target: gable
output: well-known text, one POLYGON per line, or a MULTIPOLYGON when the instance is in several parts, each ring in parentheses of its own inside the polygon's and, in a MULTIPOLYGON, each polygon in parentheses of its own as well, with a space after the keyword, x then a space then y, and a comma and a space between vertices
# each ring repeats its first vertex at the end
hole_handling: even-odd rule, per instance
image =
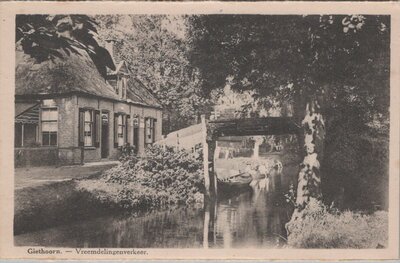
POLYGON ((131 73, 129 69, 128 64, 124 61, 120 61, 117 65, 115 71, 111 71, 107 74, 112 75, 116 75, 121 74, 126 75, 130 75, 131 73))
POLYGON ((155 107, 162 108, 160 101, 156 98, 154 94, 149 90, 147 88, 141 81, 136 78, 130 78, 128 82, 127 81, 128 86, 127 91, 127 99, 131 100, 133 102, 141 104, 155 107))

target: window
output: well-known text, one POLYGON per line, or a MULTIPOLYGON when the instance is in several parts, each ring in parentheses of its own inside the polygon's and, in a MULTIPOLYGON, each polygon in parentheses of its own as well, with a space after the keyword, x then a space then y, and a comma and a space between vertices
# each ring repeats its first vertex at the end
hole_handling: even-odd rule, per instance
POLYGON ((41 111, 41 123, 42 141, 42 145, 45 146, 57 146, 58 123, 58 112, 57 108, 42 108, 41 111))
POLYGON ((121 81, 122 83, 122 95, 121 97, 122 99, 126 99, 127 95, 127 79, 126 77, 122 77, 121 81))
POLYGON ((151 144, 155 142, 155 127, 156 119, 150 118, 146 118, 145 123, 145 140, 146 144, 151 144))
POLYGON ((119 115, 118 118, 118 126, 117 131, 118 141, 117 139, 118 146, 123 146, 124 144, 124 134, 125 128, 124 115, 119 115))
POLYGON ((92 111, 88 110, 84 112, 84 146, 93 146, 93 116, 92 111))
POLYGON ((127 141, 128 126, 129 116, 122 113, 118 113, 114 114, 114 145, 115 147, 119 147, 124 146, 127 141))
POLYGON ((113 88, 116 93, 117 93, 117 80, 115 79, 108 79, 107 81, 113 88))
POLYGON ((128 79, 126 76, 122 76, 118 75, 117 76, 113 76, 113 79, 109 78, 107 81, 113 88, 116 94, 122 99, 126 99, 127 91, 127 83, 128 79))
POLYGON ((87 147, 99 147, 99 142, 100 136, 98 136, 100 132, 100 113, 98 110, 88 109, 79 109, 79 145, 87 147))
POLYGON ((121 97, 122 87, 122 82, 120 77, 118 75, 117 77, 117 81, 116 85, 117 84, 116 88, 116 92, 119 97, 121 97))

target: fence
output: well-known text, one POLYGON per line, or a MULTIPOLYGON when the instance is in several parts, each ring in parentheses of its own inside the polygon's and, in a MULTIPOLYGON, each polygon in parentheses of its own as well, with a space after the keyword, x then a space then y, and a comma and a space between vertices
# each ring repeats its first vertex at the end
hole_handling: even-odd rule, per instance
POLYGON ((159 141, 156 142, 156 144, 170 146, 179 149, 183 149, 187 150, 192 151, 198 147, 198 144, 201 144, 202 135, 201 130, 201 124, 196 124, 186 128, 173 132, 169 134, 163 139, 159 141))

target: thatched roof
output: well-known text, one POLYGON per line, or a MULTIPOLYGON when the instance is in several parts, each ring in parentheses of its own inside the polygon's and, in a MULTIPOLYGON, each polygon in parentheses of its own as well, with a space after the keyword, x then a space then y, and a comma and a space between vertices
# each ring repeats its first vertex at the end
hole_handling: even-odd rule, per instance
POLYGON ((118 99, 117 95, 100 74, 87 53, 83 51, 77 54, 73 53, 69 55, 62 51, 59 51, 64 57, 45 61, 37 64, 35 60, 21 51, 17 51, 16 64, 16 83, 15 91, 17 96, 31 96, 58 95, 72 93, 82 93, 112 99, 118 99))
MULTIPOLYGON (((115 100, 121 101, 111 86, 105 80, 101 75, 92 61, 88 54, 84 51, 76 53, 67 54, 61 50, 62 57, 38 63, 32 58, 17 49, 16 54, 15 96, 20 97, 45 97, 76 93, 90 95, 115 100)), ((161 107, 159 101, 138 80, 132 78, 128 81, 129 85, 127 96, 131 103, 154 107, 161 107)))
POLYGON ((151 105, 155 107, 162 107, 160 102, 146 87, 141 81, 135 78, 130 78, 128 82, 127 97, 129 99, 140 104, 151 105))

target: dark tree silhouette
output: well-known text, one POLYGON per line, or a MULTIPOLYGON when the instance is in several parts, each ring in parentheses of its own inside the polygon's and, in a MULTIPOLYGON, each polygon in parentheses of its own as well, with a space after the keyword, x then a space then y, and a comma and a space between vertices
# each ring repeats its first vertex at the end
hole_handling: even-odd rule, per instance
POLYGON ((106 67, 114 70, 115 66, 111 57, 107 50, 99 45, 95 37, 97 33, 97 22, 88 16, 84 15, 16 15, 16 43, 20 44, 24 52, 34 58, 39 63, 48 59, 61 58, 63 53, 68 55, 72 53, 79 54, 78 50, 83 49, 88 53, 102 76, 106 76, 106 67))

